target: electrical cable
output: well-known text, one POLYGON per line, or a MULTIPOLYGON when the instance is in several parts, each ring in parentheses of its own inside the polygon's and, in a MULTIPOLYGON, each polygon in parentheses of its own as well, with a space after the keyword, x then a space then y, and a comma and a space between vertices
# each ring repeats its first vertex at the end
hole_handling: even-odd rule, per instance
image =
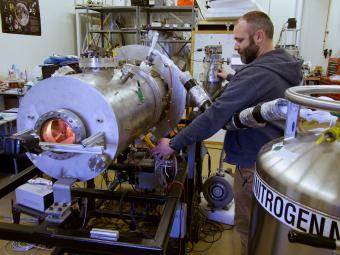
POLYGON ((211 160, 211 156, 208 150, 207 149, 208 159, 208 177, 210 177, 211 173, 211 162, 212 164, 211 160))
POLYGON ((223 224, 209 220, 197 203, 192 206, 197 210, 195 211, 199 212, 193 216, 193 221, 198 222, 199 226, 198 228, 199 230, 199 236, 198 240, 199 242, 207 244, 207 247, 200 249, 195 249, 195 245, 193 241, 189 241, 190 244, 191 242, 192 247, 191 247, 189 252, 196 253, 203 253, 210 249, 213 245, 215 243, 221 239, 224 231, 230 230, 233 229, 233 226, 223 224))
POLYGON ((129 221, 128 223, 123 217, 122 212, 122 203, 124 199, 124 198, 126 195, 128 191, 126 190, 125 189, 122 193, 119 203, 119 207, 120 219, 124 221, 123 222, 127 224, 128 225, 129 225, 129 221))
POLYGON ((88 204, 88 199, 86 198, 84 198, 85 203, 84 206, 85 207, 84 211, 85 209, 84 214, 84 220, 83 218, 82 228, 84 228, 86 221, 87 216, 88 204))
MULTIPOLYGON (((179 50, 174 54, 176 56, 186 47, 187 43, 186 41, 184 44, 183 42, 183 44, 179 50)), ((191 37, 190 36, 189 41, 191 41, 191 37)))
MULTIPOLYGON (((140 233, 142 233, 146 238, 150 239, 154 238, 153 237, 146 233, 140 226, 135 217, 134 213, 135 211, 134 202, 131 202, 130 213, 130 214, 132 221, 140 233)), ((143 220, 143 219, 144 218, 140 219, 143 220)), ((145 219, 145 216, 144 217, 145 219)))
POLYGON ((135 192, 137 193, 141 193, 141 191, 138 191, 135 186, 136 185, 131 184, 130 185, 135 192))
POLYGON ((47 251, 51 251, 55 249, 52 248, 46 248, 38 245, 34 245, 33 243, 33 247, 37 249, 47 251))
POLYGON ((327 37, 329 33, 328 29, 329 21, 329 17, 331 6, 331 0, 328 3, 328 7, 327 14, 326 23, 324 35, 323 42, 323 50, 325 50, 326 45, 327 37))
POLYGON ((276 47, 280 46, 281 41, 283 33, 285 29, 286 24, 288 24, 288 21, 284 23, 282 28, 280 32, 279 38, 277 42, 276 47))
MULTIPOLYGON (((150 239, 152 239, 152 237, 143 230, 139 225, 136 219, 134 214, 135 210, 134 204, 135 203, 131 202, 130 207, 130 216, 132 220, 132 221, 138 230, 140 232, 146 237, 150 239)), ((122 206, 124 198, 127 193, 127 190, 123 191, 123 192, 119 202, 119 211, 121 220, 123 220, 125 224, 130 225, 130 223, 122 217, 122 206)), ((145 207, 144 217, 140 220, 142 220, 146 217, 146 213, 148 210, 148 206, 145 207)))

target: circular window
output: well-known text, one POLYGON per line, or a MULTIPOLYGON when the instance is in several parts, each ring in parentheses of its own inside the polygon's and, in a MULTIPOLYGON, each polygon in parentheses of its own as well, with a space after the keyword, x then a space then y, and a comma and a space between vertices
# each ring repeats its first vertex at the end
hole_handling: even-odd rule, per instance
MULTIPOLYGON (((46 112, 40 116, 35 124, 35 129, 40 138, 41 142, 64 144, 79 144, 86 136, 85 127, 81 119, 76 114, 69 110, 65 109, 58 109, 58 110, 46 112)), ((67 152, 60 152, 46 151, 45 153, 52 158, 61 160, 71 158, 75 153, 67 152)))
POLYGON ((47 142, 53 143, 74 144, 76 139, 76 135, 72 128, 67 122, 62 119, 57 118, 53 118, 48 120, 43 124, 41 129, 40 134, 42 141, 47 142))

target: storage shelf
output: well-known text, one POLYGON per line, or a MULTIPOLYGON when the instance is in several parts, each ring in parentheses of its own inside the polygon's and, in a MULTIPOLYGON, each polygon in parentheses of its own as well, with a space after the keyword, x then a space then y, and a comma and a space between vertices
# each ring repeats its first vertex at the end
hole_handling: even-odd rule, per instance
POLYGON ((122 29, 106 30, 94 30, 96 29, 89 30, 89 33, 136 33, 137 31, 137 29, 133 28, 128 28, 126 29, 122 29))
POLYGON ((192 32, 195 28, 196 23, 195 16, 196 10, 194 6, 109 6, 85 5, 77 5, 75 8, 79 10, 76 14, 77 31, 82 31, 77 33, 77 44, 78 54, 81 54, 81 50, 84 49, 84 42, 97 49, 104 48, 109 40, 111 45, 122 44, 145 44, 151 41, 144 34, 150 31, 171 32, 176 32, 180 39, 160 38, 159 43, 180 44, 190 43, 192 41, 182 38, 190 38, 184 35, 192 32), (116 22, 119 17, 125 22, 118 22, 118 26, 111 26, 109 22, 116 22), (121 37, 112 36, 108 38, 108 34, 121 34, 121 37), (97 40, 85 40, 86 35, 97 40), (163 20, 167 20, 169 27, 165 26, 163 20), (162 26, 157 26, 159 19, 162 26))
MULTIPOLYGON (((81 9, 102 12, 123 11, 128 12, 132 12, 137 10, 138 6, 76 6, 75 9, 81 9)), ((195 8, 190 6, 155 6, 145 7, 141 6, 140 9, 141 11, 158 12, 191 12, 195 10, 195 8)))
POLYGON ((136 12, 137 10, 137 6, 96 6, 82 7, 78 6, 80 7, 76 7, 76 9, 82 9, 94 11, 101 12, 136 12))
POLYGON ((192 12, 194 9, 194 7, 188 6, 155 6, 151 7, 141 7, 141 11, 158 12, 192 12))
POLYGON ((181 27, 173 28, 157 27, 146 27, 148 28, 144 28, 140 31, 142 32, 146 32, 150 30, 154 30, 167 31, 192 31, 192 30, 191 26, 190 28, 185 28, 181 27))
MULTIPOLYGON (((182 40, 178 39, 180 40, 159 40, 156 42, 161 43, 189 43, 192 41, 190 40, 182 40)), ((141 42, 150 42, 153 40, 147 39, 141 39, 141 42)))

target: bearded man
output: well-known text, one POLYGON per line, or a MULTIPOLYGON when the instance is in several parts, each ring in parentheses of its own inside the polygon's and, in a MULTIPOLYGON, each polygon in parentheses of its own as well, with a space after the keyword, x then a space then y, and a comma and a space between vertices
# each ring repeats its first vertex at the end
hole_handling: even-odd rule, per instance
MULTIPOLYGON (((283 49, 274 49, 272 40, 274 29, 270 19, 264 12, 254 11, 241 16, 235 25, 234 34, 235 44, 234 48, 240 55, 242 60, 246 65, 237 71, 232 77, 223 70, 217 74, 220 78, 231 80, 221 96, 217 98, 210 108, 196 118, 184 129, 172 139, 162 138, 152 152, 155 157, 163 158, 186 146, 208 138, 225 126, 235 114, 246 108, 265 102, 284 97, 285 90, 292 86, 299 85, 302 79, 301 66, 303 62, 294 58, 283 49)), ((241 238, 242 249, 241 254, 247 254, 248 233, 251 209, 253 176, 257 154, 262 146, 272 140, 283 135, 282 127, 269 122, 264 128, 252 129, 243 129, 235 131, 227 131, 224 142, 224 149, 226 153, 225 161, 236 166, 234 189, 235 197, 235 222, 236 228, 241 238)))

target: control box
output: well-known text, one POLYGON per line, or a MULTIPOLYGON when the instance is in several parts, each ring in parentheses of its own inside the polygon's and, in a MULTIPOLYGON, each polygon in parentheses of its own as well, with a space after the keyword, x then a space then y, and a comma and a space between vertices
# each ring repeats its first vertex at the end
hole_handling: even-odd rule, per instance
POLYGON ((16 188, 15 192, 16 198, 16 203, 36 210, 44 212, 53 202, 53 194, 52 185, 41 184, 37 183, 26 183, 16 188))

